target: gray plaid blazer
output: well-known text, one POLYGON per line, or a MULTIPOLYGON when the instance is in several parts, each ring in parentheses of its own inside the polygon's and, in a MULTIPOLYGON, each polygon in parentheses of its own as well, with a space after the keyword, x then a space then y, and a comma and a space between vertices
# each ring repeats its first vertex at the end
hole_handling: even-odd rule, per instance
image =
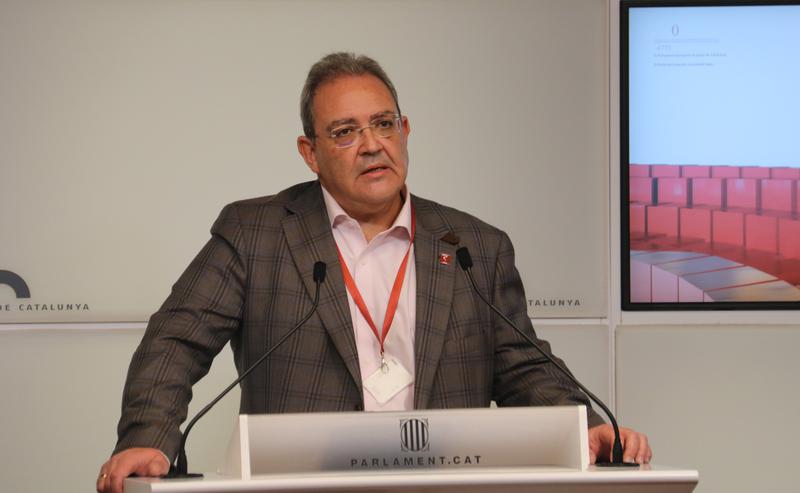
MULTIPOLYGON (((317 313, 241 384, 240 412, 249 414, 362 410, 362 384, 347 295, 319 182, 298 184, 276 195, 237 202, 226 206, 211 229, 212 237, 178 280, 164 304, 151 318, 143 338, 132 359, 127 378, 115 452, 131 447, 155 447, 174 457, 180 438, 179 424, 185 420, 192 385, 207 373, 216 354, 230 341, 239 372, 252 363, 297 323, 311 307, 315 286, 311 276, 316 260, 328 265, 317 313)), ((493 400, 500 406, 588 404, 587 397, 551 366, 540 354, 505 325, 474 294, 455 260, 454 237, 470 250, 474 262, 473 273, 482 291, 522 329, 532 331, 521 281, 515 266, 513 248, 507 234, 469 215, 411 195, 418 226, 414 242, 417 281, 414 406, 419 409, 485 407, 493 400), (453 256, 449 266, 438 261, 441 253, 453 256)), ((589 408, 590 426, 603 420, 589 408)))

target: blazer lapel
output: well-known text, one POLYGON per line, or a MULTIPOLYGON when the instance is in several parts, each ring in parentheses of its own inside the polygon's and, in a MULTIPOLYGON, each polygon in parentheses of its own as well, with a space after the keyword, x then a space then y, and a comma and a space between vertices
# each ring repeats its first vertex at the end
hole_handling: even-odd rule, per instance
POLYGON ((327 265, 326 277, 321 287, 320 301, 317 313, 358 388, 362 388, 361 377, 353 328, 346 291, 336 249, 319 183, 317 182, 286 207, 293 213, 282 219, 282 226, 294 262, 309 294, 312 298, 316 289, 312 274, 314 262, 321 261, 327 265))
POLYGON ((450 231, 427 201, 418 199, 412 195, 412 201, 417 222, 414 249, 417 285, 416 305, 415 350, 415 384, 414 409, 422 409, 427 408, 442 350, 452 304, 455 274, 458 268, 455 255, 456 246, 442 240, 450 231))

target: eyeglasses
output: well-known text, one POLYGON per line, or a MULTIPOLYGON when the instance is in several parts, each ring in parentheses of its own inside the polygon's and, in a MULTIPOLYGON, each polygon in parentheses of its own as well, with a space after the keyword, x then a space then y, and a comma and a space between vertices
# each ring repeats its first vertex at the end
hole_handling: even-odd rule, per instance
POLYGON ((367 126, 359 127, 352 125, 345 125, 332 129, 328 136, 334 141, 337 148, 346 148, 355 144, 360 138, 364 130, 368 128, 376 135, 382 138, 389 138, 399 133, 400 129, 401 116, 394 114, 389 114, 372 120, 367 126))

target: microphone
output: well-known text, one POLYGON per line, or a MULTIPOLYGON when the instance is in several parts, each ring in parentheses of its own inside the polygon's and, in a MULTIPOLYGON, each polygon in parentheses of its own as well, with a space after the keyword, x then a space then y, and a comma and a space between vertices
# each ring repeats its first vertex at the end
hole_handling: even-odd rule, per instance
POLYGON ((313 303, 311 308, 293 328, 285 334, 255 362, 249 367, 234 381, 196 415, 189 423, 182 434, 176 462, 170 466, 170 470, 166 478, 184 478, 203 477, 201 473, 189 473, 185 448, 188 435, 195 423, 201 418, 220 400, 246 377, 303 325, 308 321, 318 308, 320 295, 320 287, 325 278, 326 272, 326 264, 320 261, 316 261, 313 268, 313 279, 316 285, 313 303))
POLYGON ((520 329, 504 314, 488 300, 478 288, 471 271, 473 264, 470 253, 466 247, 461 247, 455 252, 459 264, 465 273, 473 290, 483 302, 507 324, 543 355, 562 373, 567 377, 581 390, 600 406, 611 422, 615 437, 612 452, 612 462, 598 462, 594 465, 601 467, 638 467, 637 463, 627 463, 622 461, 623 453, 617 421, 606 405, 583 385, 565 368, 558 363, 551 355, 546 352, 527 334, 520 329))

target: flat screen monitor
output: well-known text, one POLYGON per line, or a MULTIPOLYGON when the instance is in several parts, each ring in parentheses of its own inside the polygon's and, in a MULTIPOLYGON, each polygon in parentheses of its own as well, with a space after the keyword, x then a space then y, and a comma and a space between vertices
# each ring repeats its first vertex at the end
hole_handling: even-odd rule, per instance
POLYGON ((622 310, 800 309, 800 51, 800 2, 622 1, 620 5, 621 115, 621 240, 622 310))

